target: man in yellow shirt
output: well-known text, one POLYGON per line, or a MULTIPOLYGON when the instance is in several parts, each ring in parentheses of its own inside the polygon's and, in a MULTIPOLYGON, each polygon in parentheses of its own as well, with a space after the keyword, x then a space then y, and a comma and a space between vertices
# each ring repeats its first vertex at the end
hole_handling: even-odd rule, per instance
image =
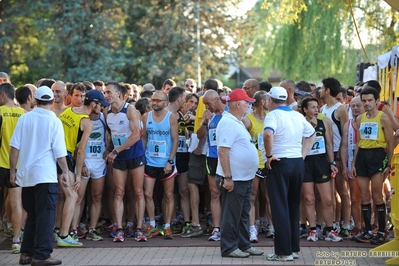
POLYGON ((2 83, 0 86, 0 125, 1 131, 0 136, 1 140, 0 147, 0 188, 5 184, 8 189, 8 194, 6 200, 6 207, 7 225, 9 233, 13 235, 12 248, 12 252, 16 254, 20 253, 21 244, 20 237, 20 231, 22 224, 22 202, 21 198, 22 188, 16 185, 16 187, 10 183, 10 165, 9 161, 10 147, 10 141, 18 120, 21 115, 25 113, 23 108, 15 106, 14 101, 15 89, 13 85, 9 83, 2 83))
POLYGON ((393 131, 392 124, 388 115, 378 110, 379 100, 379 94, 377 90, 371 87, 362 88, 360 95, 364 108, 366 112, 356 118, 356 127, 359 140, 354 153, 354 158, 352 164, 352 170, 353 176, 356 176, 361 196, 362 212, 365 225, 365 229, 362 235, 356 238, 356 242, 369 243, 377 245, 387 242, 385 233, 386 223, 386 207, 382 190, 383 184, 391 169, 391 159, 393 155, 393 131), (377 212, 375 216, 378 221, 378 233, 373 237, 371 223, 371 198, 376 206, 377 212))

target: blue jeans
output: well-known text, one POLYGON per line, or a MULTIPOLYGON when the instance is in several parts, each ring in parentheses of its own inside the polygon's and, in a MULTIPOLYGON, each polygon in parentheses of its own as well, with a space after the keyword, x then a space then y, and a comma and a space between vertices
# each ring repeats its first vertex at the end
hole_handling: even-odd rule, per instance
POLYGON ((33 187, 26 187, 22 188, 22 204, 27 213, 27 219, 25 224, 24 237, 21 248, 21 253, 25 253, 29 256, 33 256, 34 259, 40 260, 44 260, 48 259, 53 251, 53 228, 55 220, 55 213, 59 190, 57 183, 42 183, 44 184, 39 184, 33 187))

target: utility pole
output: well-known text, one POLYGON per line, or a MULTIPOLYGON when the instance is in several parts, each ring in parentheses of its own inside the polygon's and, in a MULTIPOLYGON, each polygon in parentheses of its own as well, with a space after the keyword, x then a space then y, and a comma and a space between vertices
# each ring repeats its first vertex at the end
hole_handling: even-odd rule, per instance
POLYGON ((200 8, 201 0, 198 0, 197 13, 197 89, 200 88, 201 88, 201 62, 200 49, 201 45, 200 36, 200 8))

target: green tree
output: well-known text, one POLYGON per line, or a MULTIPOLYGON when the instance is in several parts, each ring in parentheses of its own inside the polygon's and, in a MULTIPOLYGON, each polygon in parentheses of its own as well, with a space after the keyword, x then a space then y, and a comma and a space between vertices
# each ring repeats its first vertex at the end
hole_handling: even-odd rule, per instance
MULTIPOLYGON (((275 1, 271 2, 261 0, 251 12, 258 18, 257 33, 258 38, 254 45, 254 61, 247 61, 248 64, 260 63, 267 74, 271 69, 277 68, 284 73, 284 77, 296 80, 301 79, 316 81, 327 76, 336 76, 342 83, 353 84, 355 80, 355 70, 356 62, 367 60, 362 51, 354 48, 352 41, 355 32, 348 3, 344 1, 332 0, 325 1, 319 0, 301 0, 295 1, 291 0, 275 1)), ((375 31, 383 37, 367 46, 366 50, 371 60, 375 62, 377 56, 391 48, 397 38, 397 13, 391 11, 386 13, 386 8, 369 0, 354 1, 355 14, 367 14, 360 19, 357 19, 359 26, 368 30, 375 35, 375 31)))

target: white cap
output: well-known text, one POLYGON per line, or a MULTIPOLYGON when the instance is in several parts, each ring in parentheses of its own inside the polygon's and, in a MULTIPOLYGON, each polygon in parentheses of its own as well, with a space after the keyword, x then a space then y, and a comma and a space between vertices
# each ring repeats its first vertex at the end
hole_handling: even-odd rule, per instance
POLYGON ((36 91, 35 96, 34 94, 35 99, 43 101, 50 101, 54 99, 54 95, 51 89, 47 86, 40 86, 36 91))
POLYGON ((279 100, 287 100, 287 90, 282 87, 272 87, 270 91, 266 94, 270 97, 279 100))

